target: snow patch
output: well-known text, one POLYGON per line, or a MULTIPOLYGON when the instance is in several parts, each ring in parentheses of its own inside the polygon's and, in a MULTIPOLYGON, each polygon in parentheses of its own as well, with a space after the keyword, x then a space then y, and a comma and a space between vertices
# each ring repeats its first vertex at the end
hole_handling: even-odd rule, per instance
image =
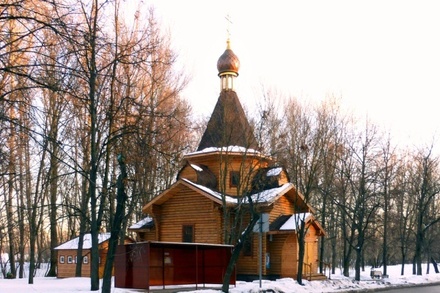
POLYGON ((225 154, 230 153, 234 153, 251 154, 258 155, 262 154, 258 151, 253 149, 248 149, 244 147, 240 146, 228 146, 226 147, 209 147, 202 150, 190 153, 189 153, 185 156, 190 156, 202 154, 213 153, 223 153, 225 154))
POLYGON ((276 176, 277 176, 281 173, 282 169, 281 167, 277 167, 277 168, 270 169, 267 173, 266 175, 269 177, 276 176))
POLYGON ((293 230, 297 231, 300 226, 300 224, 307 221, 311 215, 311 213, 299 213, 291 216, 280 228, 280 230, 293 230))
POLYGON ((194 164, 190 164, 193 169, 199 172, 202 172, 204 170, 199 166, 194 164))
POLYGON ((149 223, 154 220, 151 217, 147 217, 134 224, 129 227, 129 229, 138 229, 149 223))

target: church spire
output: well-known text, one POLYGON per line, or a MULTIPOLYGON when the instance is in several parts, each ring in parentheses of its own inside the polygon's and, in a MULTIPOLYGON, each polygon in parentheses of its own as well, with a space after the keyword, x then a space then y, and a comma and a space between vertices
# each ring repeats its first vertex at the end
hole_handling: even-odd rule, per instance
POLYGON ((199 151, 209 147, 216 147, 239 146, 249 149, 249 148, 257 150, 257 144, 251 127, 236 93, 234 89, 234 79, 238 76, 239 60, 230 47, 230 42, 228 38, 227 47, 224 53, 219 58, 217 63, 218 75, 221 81, 221 90, 219 98, 200 142, 198 149, 199 151))

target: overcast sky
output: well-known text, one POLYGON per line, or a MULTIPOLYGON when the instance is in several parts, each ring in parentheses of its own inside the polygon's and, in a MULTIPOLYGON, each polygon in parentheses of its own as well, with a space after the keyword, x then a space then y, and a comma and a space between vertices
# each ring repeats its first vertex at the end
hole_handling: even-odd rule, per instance
POLYGON ((170 31, 174 49, 179 55, 178 63, 193 78, 183 94, 191 103, 197 115, 210 116, 219 95, 219 82, 216 65, 218 59, 226 47, 227 31, 229 27, 232 49, 239 58, 241 63, 238 80, 237 92, 244 107, 251 109, 262 94, 262 86, 275 89, 285 95, 304 100, 319 101, 332 94, 341 98, 343 106, 356 112, 359 117, 368 117, 384 129, 389 129, 393 135, 410 139, 416 145, 430 141, 440 130, 440 1, 373 0, 363 1, 348 0, 344 1, 297 1, 293 0, 253 1, 153 0, 144 2, 146 7, 152 4, 165 29, 170 31), (229 25, 225 18, 228 14, 233 23, 229 25))

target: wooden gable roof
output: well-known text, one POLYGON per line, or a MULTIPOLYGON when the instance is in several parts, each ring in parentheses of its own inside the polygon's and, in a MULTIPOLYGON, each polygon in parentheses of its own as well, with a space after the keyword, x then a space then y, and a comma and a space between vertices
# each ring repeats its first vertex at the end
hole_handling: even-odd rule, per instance
MULTIPOLYGON (((183 187, 187 187, 204 196, 210 199, 216 203, 222 205, 222 194, 202 185, 197 184, 185 178, 181 178, 175 182, 172 186, 154 198, 143 207, 142 210, 146 214, 150 208, 154 205, 162 205, 172 197, 174 196, 177 190, 183 187)), ((226 195, 226 203, 234 205, 237 201, 236 198, 226 195)))
POLYGON ((318 232, 319 235, 325 235, 325 231, 323 228, 311 213, 297 213, 299 214, 287 215, 281 215, 270 224, 269 229, 269 233, 279 233, 286 232, 297 231, 302 222, 308 225, 313 225, 318 232))
MULTIPOLYGON (((53 249, 55 250, 67 250, 78 249, 79 240, 79 236, 65 242, 58 246, 53 249)), ((90 233, 86 233, 85 235, 84 233, 83 244, 83 249, 91 249, 92 239, 91 240, 91 235, 90 233)), ((99 245, 107 241, 111 237, 110 233, 101 233, 99 234, 98 235, 98 243, 99 245)))
MULTIPOLYGON (((181 178, 169 188, 154 198, 143 207, 142 211, 147 214, 150 208, 154 205, 162 205, 177 193, 177 190, 183 187, 186 187, 191 189, 197 193, 206 197, 219 205, 223 205, 223 197, 225 197, 226 206, 233 206, 239 203, 240 199, 234 196, 226 195, 202 185, 193 182, 185 178, 181 178)), ((261 206, 269 206, 275 203, 281 196, 285 195, 293 201, 298 201, 296 204, 300 211, 314 212, 311 206, 305 202, 303 196, 299 194, 292 183, 286 183, 279 187, 268 189, 252 194, 251 197, 254 203, 261 206)), ((248 200, 244 199, 244 203, 248 200)))

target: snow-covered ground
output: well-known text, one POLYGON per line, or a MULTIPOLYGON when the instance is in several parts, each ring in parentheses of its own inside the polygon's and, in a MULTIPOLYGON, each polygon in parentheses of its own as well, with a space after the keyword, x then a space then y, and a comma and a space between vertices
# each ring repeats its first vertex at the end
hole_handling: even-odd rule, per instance
MULTIPOLYGON (((286 278, 275 281, 262 281, 261 290, 272 290, 275 292, 334 292, 355 291, 364 292, 368 289, 376 289, 390 287, 420 285, 432 283, 440 283, 440 274, 435 274, 431 266, 431 273, 423 276, 412 276, 412 265, 407 265, 405 269, 405 275, 400 277, 400 266, 388 266, 389 278, 378 280, 371 280, 369 269, 362 273, 362 280, 359 282, 353 281, 353 278, 348 278, 344 277, 339 273, 332 275, 330 280, 320 281, 304 282, 304 286, 299 285, 292 279, 286 278)), ((55 292, 65 293, 78 292, 97 292, 95 291, 90 291, 90 278, 71 278, 63 279, 39 277, 34 277, 34 284, 27 284, 27 279, 0 279, 0 293, 23 293, 34 292, 38 293, 55 292)), ((231 287, 230 292, 234 293, 253 292, 260 292, 260 281, 253 282, 237 282, 236 287, 231 287)), ((210 289, 204 288, 200 284, 198 293, 220 293, 220 285, 207 285, 210 289)), ((117 288, 113 288, 111 292, 118 293, 126 293, 143 292, 140 290, 136 290, 117 288)), ((173 291, 186 291, 189 287, 173 287, 173 291)), ((161 288, 153 287, 152 290, 161 288)), ((424 267, 424 274, 426 271, 426 267, 424 267)))

